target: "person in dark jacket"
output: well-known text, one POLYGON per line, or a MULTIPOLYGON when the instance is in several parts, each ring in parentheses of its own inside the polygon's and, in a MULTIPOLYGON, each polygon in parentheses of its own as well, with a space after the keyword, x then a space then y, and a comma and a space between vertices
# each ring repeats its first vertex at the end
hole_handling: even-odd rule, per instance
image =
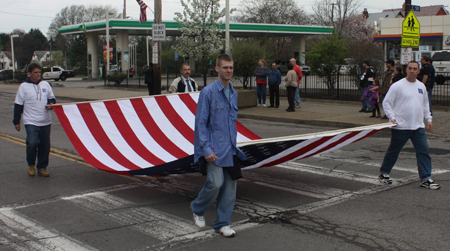
POLYGON ((153 95, 154 94, 153 87, 153 66, 151 62, 147 67, 147 65, 143 66, 142 74, 143 72, 145 75, 145 84, 146 84, 148 89, 149 95, 153 95))
POLYGON ((46 169, 49 162, 51 122, 52 124, 50 109, 52 109, 51 105, 57 103, 51 87, 49 83, 41 79, 41 66, 36 63, 31 63, 28 67, 28 78, 19 87, 14 103, 14 116, 13 123, 17 131, 21 131, 20 121, 22 117, 26 132, 26 158, 28 165, 28 174, 33 177, 36 172, 36 167, 39 176, 46 177, 50 176, 46 169))
POLYGON ((281 83, 281 72, 277 69, 276 62, 272 62, 271 66, 271 70, 269 73, 268 81, 270 98, 270 106, 267 108, 274 108, 272 107, 278 108, 280 104, 279 93, 279 86, 281 83))
MULTIPOLYGON (((368 86, 372 84, 373 82, 374 74, 375 76, 374 71, 370 64, 368 60, 365 60, 363 63, 365 70, 363 74, 360 79, 360 83, 361 97, 362 97, 368 86)), ((362 107, 360 111, 359 112, 373 113, 372 108, 368 100, 369 99, 365 99, 365 102, 362 102, 362 107)))

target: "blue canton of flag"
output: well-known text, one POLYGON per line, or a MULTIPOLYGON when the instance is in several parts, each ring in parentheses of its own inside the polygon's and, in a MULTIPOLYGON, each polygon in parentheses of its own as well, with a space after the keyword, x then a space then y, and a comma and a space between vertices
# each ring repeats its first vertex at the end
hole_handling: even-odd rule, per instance
POLYGON ((423 94, 423 89, 419 88, 418 87, 418 92, 421 94, 423 94))

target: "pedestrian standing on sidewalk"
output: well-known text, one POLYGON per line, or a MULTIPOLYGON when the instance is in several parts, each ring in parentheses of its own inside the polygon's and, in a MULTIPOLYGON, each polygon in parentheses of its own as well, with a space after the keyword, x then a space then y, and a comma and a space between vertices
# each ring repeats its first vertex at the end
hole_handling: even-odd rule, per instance
POLYGON ((256 76, 258 102, 257 107, 261 106, 266 107, 266 90, 267 80, 268 70, 266 66, 266 62, 262 59, 261 58, 258 62, 259 66, 255 71, 254 75, 256 76))
POLYGON ((299 90, 302 77, 303 77, 302 71, 300 67, 297 63, 295 58, 291 58, 289 62, 293 65, 293 69, 296 74, 297 78, 297 87, 294 94, 295 106, 296 108, 300 108, 301 97, 300 96, 300 90, 299 90))
POLYGON ((295 108, 294 97, 297 86, 298 88, 297 81, 297 75, 295 71, 293 69, 293 65, 290 63, 288 63, 287 66, 288 71, 285 78, 285 85, 287 92, 287 97, 289 105, 289 107, 285 110, 288 112, 295 112, 295 108))
POLYGON ((28 174, 34 177, 37 169, 39 176, 48 177, 50 176, 46 169, 49 163, 50 143, 50 135, 52 119, 51 118, 51 105, 57 103, 51 87, 49 83, 41 79, 41 66, 36 63, 31 63, 28 67, 28 78, 20 86, 16 95, 14 109, 14 116, 13 123, 17 131, 21 131, 20 121, 22 116, 26 132, 26 158, 28 166, 28 174))
POLYGON ((426 137, 424 119, 427 121, 427 131, 431 131, 432 127, 432 118, 429 109, 427 93, 424 85, 416 79, 419 72, 419 64, 412 60, 407 66, 407 77, 404 78, 392 85, 383 102, 383 106, 386 114, 390 121, 397 124, 395 127, 391 128, 391 141, 386 153, 380 169, 379 181, 390 185, 392 181, 389 176, 397 160, 401 150, 409 139, 412 141, 416 154, 419 176, 421 180, 420 187, 432 189, 439 189, 440 185, 436 184, 431 178, 432 167, 431 158, 429 154, 429 149, 426 137))
MULTIPOLYGON (((380 89, 380 102, 382 102, 389 89, 391 85, 391 81, 393 77, 393 75, 395 71, 395 61, 392 59, 390 59, 385 62, 386 64, 386 68, 387 68, 382 77, 382 83, 380 89)), ((387 119, 386 115, 384 115, 383 119, 387 119)))
POLYGON ((271 70, 269 73, 268 81, 270 98, 270 104, 269 108, 274 108, 272 107, 278 108, 280 104, 279 93, 279 86, 281 83, 281 72, 277 69, 276 62, 272 62, 271 66, 271 70))
POLYGON ((142 71, 145 75, 145 83, 147 86, 149 95, 153 95, 154 94, 153 87, 153 65, 151 62, 148 66, 146 65, 143 66, 142 71))
POLYGON ((215 69, 218 73, 218 80, 202 89, 198 102, 195 118, 194 153, 194 163, 198 163, 200 168, 200 172, 207 175, 205 183, 197 198, 191 204, 191 208, 193 215, 195 225, 201 228, 206 226, 204 215, 205 211, 209 208, 217 201, 217 206, 216 211, 217 217, 213 224, 215 231, 226 237, 231 237, 235 235, 235 231, 230 226, 232 213, 234 208, 236 197, 237 179, 242 177, 239 160, 247 160, 246 156, 236 145, 237 129, 236 124, 238 107, 237 106, 237 93, 230 84, 233 73, 233 60, 228 54, 222 54, 217 58, 215 69))
POLYGON ((193 92, 198 90, 198 86, 195 81, 194 79, 190 78, 191 71, 190 64, 186 62, 185 62, 181 64, 180 70, 181 76, 177 78, 174 79, 170 86, 168 90, 169 93, 182 93, 193 92))
MULTIPOLYGON (((361 97, 362 97, 368 86, 373 83, 374 73, 373 69, 370 65, 369 61, 365 60, 363 64, 364 70, 364 72, 360 79, 360 85, 361 97)), ((358 112, 362 112, 371 113, 372 109, 368 100, 369 99, 365 99, 365 102, 362 102, 362 107, 360 111, 358 112)))

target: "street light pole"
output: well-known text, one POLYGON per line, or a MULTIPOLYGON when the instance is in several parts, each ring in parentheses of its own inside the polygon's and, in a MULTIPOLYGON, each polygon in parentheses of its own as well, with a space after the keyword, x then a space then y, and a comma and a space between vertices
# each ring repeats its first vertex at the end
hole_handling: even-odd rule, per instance
POLYGON ((230 9, 229 0, 226 0, 226 22, 225 41, 225 52, 228 54, 230 54, 230 19, 229 13, 230 15, 230 9))
POLYGON ((19 35, 15 34, 10 36, 11 42, 12 55, 13 71, 13 81, 15 81, 15 62, 14 49, 13 38, 18 37, 19 37, 19 35))

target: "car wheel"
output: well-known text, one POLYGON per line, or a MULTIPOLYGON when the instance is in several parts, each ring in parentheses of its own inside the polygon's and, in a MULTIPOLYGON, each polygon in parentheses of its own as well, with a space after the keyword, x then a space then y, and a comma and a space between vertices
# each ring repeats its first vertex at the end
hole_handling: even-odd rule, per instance
POLYGON ((66 80, 66 76, 65 75, 61 75, 63 76, 60 76, 61 81, 65 81, 66 80))

